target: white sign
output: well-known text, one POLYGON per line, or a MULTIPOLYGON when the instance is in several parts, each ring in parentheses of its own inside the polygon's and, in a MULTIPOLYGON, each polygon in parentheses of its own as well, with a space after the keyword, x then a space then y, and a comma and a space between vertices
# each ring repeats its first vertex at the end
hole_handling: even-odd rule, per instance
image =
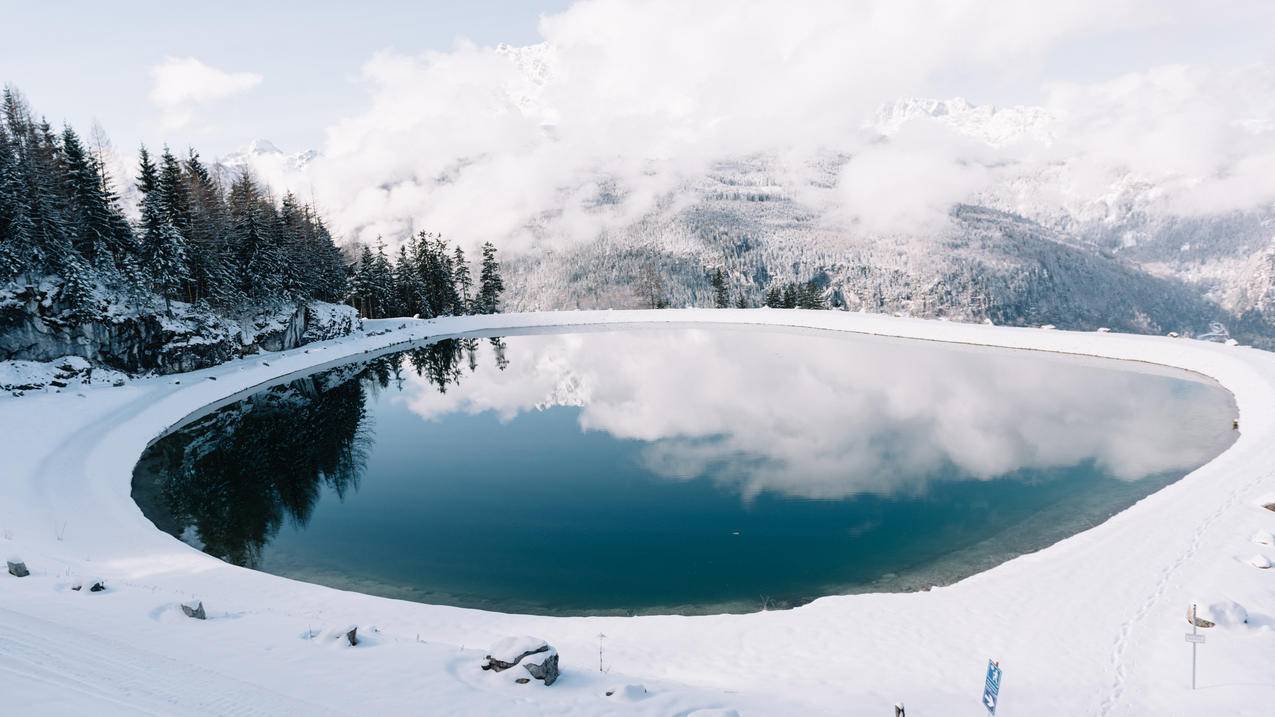
POLYGON ((1185 636, 1186 642, 1190 643, 1199 644, 1205 643, 1206 639, 1206 636, 1201 634, 1195 634, 1187 633, 1185 636))

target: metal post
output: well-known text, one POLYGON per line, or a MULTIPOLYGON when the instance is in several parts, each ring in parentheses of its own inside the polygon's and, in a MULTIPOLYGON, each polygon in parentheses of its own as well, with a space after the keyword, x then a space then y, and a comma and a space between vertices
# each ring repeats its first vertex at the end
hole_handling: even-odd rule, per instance
MULTIPOLYGON (((1198 643, 1193 641, 1192 644, 1192 690, 1196 690, 1196 667, 1198 643)), ((1192 609, 1192 635, 1198 635, 1197 606, 1193 602, 1192 609)))

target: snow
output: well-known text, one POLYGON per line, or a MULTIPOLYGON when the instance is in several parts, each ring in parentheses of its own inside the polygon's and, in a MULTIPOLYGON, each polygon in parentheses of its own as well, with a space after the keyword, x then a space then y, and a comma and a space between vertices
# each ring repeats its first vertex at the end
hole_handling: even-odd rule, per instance
POLYGON ((121 386, 0 398, 0 550, 22 554, 32 575, 19 580, 0 573, 0 685, 6 685, 6 714, 190 714, 564 714, 686 715, 705 710, 732 710, 741 715, 882 715, 900 700, 915 714, 984 715, 980 698, 986 661, 996 658, 1006 672, 1002 714, 1267 714, 1271 695, 1269 667, 1275 659, 1274 572, 1250 567, 1255 532, 1275 530, 1275 513, 1260 507, 1275 489, 1275 354, 1189 339, 962 324, 834 311, 698 310, 568 312, 369 322, 363 333, 260 359, 237 360, 187 376, 140 378, 121 386), (149 441, 190 414, 309 370, 399 349, 422 338, 470 331, 636 322, 772 324, 1109 357, 1165 365, 1206 374, 1233 392, 1241 415, 1239 439, 1217 459, 1090 530, 957 583, 925 592, 827 597, 796 609, 740 615, 564 618, 502 614, 390 600, 308 584, 224 564, 155 529, 130 499, 131 468, 149 441), (559 651, 562 679, 547 689, 491 679, 479 669, 486 647, 507 635, 540 635, 559 651), (1220 619, 1199 651, 1199 690, 1191 691, 1184 614, 1192 600, 1220 619), (332 625, 363 624, 356 649, 315 649, 313 637, 332 625), (197 597, 216 608, 205 621, 171 618, 176 605, 197 597), (72 575, 105 577, 109 589, 90 598, 68 590, 72 575), (609 686, 642 683, 650 694, 631 704, 606 697, 609 686), (605 633, 605 673, 598 671, 599 633, 605 633))
POLYGON ((522 656, 528 653, 532 653, 548 646, 546 641, 542 639, 528 636, 512 636, 502 638, 493 645, 488 652, 488 656, 500 661, 508 663, 514 663, 522 656))
POLYGON ((65 388, 95 385, 109 386, 126 382, 128 378, 127 374, 105 367, 92 367, 86 359, 78 356, 66 356, 47 362, 12 360, 0 362, 0 391, 22 394, 29 391, 55 391, 65 388))

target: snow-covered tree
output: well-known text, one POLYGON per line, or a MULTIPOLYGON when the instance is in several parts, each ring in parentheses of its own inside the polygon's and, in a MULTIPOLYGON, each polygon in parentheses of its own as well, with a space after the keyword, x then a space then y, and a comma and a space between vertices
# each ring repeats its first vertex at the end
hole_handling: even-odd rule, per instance
POLYGON ((504 284, 500 272, 499 264, 496 259, 496 247, 490 242, 485 242, 482 247, 482 260, 480 274, 480 287, 477 301, 478 307, 478 313, 489 314, 496 313, 499 309, 500 296, 504 289, 504 284))

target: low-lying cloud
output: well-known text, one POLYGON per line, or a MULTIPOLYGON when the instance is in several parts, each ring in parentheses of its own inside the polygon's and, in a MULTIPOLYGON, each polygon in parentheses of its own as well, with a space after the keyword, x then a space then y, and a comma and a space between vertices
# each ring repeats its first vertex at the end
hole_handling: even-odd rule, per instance
MULTIPOLYGON (((1028 3, 1017 0, 938 2, 903 0, 774 2, 591 0, 541 20, 542 44, 521 48, 459 45, 447 52, 377 54, 361 70, 369 95, 368 107, 329 128, 323 159, 312 164, 303 179, 342 231, 364 240, 427 228, 473 243, 491 239, 508 248, 556 248, 594 239, 657 208, 722 159, 764 155, 795 168, 815 155, 848 158, 819 207, 849 232, 922 235, 940 231, 951 204, 993 194, 1012 205, 1025 183, 1036 187, 1031 199, 1068 207, 1097 200, 1119 183, 1164 182, 1167 202, 1179 211, 1206 212, 1250 207, 1275 198, 1269 178, 1275 152, 1270 65, 1230 68, 1164 67, 1096 83, 1051 85, 1044 92, 1043 110, 1001 113, 994 129, 1007 135, 989 142, 975 116, 918 116, 893 125, 884 139, 876 124, 878 108, 902 97, 923 96, 967 82, 972 91, 1008 77, 1031 76, 1051 49, 1075 38, 1134 28, 1153 30, 1183 4, 1140 0, 1080 0, 1068 3, 1028 3)), ((814 176, 787 176, 794 194, 814 176)))

